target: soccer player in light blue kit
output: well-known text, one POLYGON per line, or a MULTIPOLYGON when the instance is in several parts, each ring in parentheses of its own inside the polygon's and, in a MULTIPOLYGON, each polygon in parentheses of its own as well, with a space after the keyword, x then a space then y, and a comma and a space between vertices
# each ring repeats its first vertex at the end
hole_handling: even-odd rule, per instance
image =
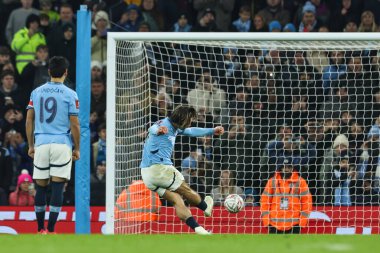
POLYGON ((79 103, 77 93, 63 84, 67 75, 68 67, 68 61, 63 57, 54 57, 50 59, 48 69, 51 81, 33 90, 27 107, 26 130, 29 148, 28 153, 34 160, 33 178, 36 183, 35 208, 39 233, 43 234, 54 233, 56 223, 63 201, 63 192, 65 183, 70 179, 72 160, 78 160, 80 156, 79 148, 80 132, 78 117, 79 109, 79 103), (44 224, 44 220, 46 207, 46 194, 49 181, 51 185, 50 211, 48 223, 46 231, 44 224), (72 139, 74 143, 74 150, 72 150, 72 139))
POLYGON ((190 128, 191 123, 197 117, 195 109, 186 105, 180 105, 174 109, 171 115, 157 122, 149 128, 149 134, 144 144, 143 157, 140 165, 142 178, 146 186, 151 190, 156 192, 162 197, 172 203, 176 211, 177 216, 198 234, 205 235, 210 233, 197 223, 190 211, 185 205, 181 195, 192 205, 201 209, 207 218, 212 215, 213 203, 213 199, 207 195, 203 201, 197 192, 192 190, 184 180, 183 176, 173 165, 171 158, 177 134, 181 134, 194 137, 198 137, 210 135, 222 135, 224 132, 224 128, 220 126, 213 128, 190 128))

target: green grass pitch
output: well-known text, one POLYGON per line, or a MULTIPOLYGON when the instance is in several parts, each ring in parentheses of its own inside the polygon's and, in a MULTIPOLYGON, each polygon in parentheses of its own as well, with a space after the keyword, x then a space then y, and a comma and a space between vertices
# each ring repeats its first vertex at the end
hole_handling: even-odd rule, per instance
POLYGON ((226 252, 230 253, 243 252, 250 252, 265 253, 269 252, 282 253, 312 253, 349 252, 370 253, 380 252, 380 239, 378 235, 367 236, 359 235, 346 236, 340 235, 213 235, 209 236, 187 235, 119 235, 115 236, 95 235, 20 235, 16 236, 2 235, 0 238, 0 252, 27 252, 50 253, 60 252, 65 253, 72 253, 76 252, 85 253, 116 253, 120 252, 147 253, 155 253, 162 252, 169 253, 173 252, 184 253, 217 253, 226 252))

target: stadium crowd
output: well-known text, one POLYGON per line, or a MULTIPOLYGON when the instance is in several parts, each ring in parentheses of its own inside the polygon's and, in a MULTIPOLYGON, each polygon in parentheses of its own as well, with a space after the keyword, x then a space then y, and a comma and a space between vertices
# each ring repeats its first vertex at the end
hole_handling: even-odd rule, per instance
MULTIPOLYGON (((146 123, 151 123, 167 115, 177 104, 188 103, 196 108, 199 116, 193 126, 209 127, 221 123, 227 131, 221 138, 204 137, 197 140, 186 137, 179 138, 174 156, 175 166, 181 170, 190 186, 202 194, 212 194, 218 204, 229 194, 236 193, 244 197, 247 205, 258 205, 260 193, 277 168, 278 160, 286 157, 307 182, 316 205, 379 205, 380 149, 380 87, 379 83, 380 51, 375 50, 345 51, 254 49, 240 49, 232 47, 200 46, 169 43, 152 43, 148 51, 151 70, 150 81, 152 92, 152 113, 146 123)), ((93 12, 91 47, 92 58, 91 67, 91 205, 105 205, 106 139, 106 62, 107 32, 156 32, 160 31, 185 32, 380 32, 380 1, 374 0, 309 1, 297 0, 143 0, 105 1, 1 0, 0 8, 0 205, 33 205, 33 162, 27 154, 28 149, 25 134, 25 110, 32 90, 48 80, 47 61, 49 57, 61 55, 70 61, 69 75, 65 85, 75 89, 76 61, 76 12, 81 4, 86 4, 93 12)), ((74 205, 74 179, 65 188, 65 205, 74 205)))

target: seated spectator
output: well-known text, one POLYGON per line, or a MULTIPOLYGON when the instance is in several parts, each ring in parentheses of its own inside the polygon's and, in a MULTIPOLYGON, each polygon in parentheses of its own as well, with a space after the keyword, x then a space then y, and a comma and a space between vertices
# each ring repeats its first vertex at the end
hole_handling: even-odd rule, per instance
POLYGON ((99 118, 103 118, 106 110, 106 94, 105 85, 103 80, 96 78, 98 79, 93 79, 91 82, 91 111, 96 111, 98 115, 99 118))
POLYGON ((49 48, 45 45, 39 45, 37 48, 35 60, 27 64, 21 76, 21 80, 20 84, 25 94, 27 98, 34 89, 44 84, 50 80, 48 70, 49 48))
POLYGON ((177 21, 173 26, 172 32, 190 32, 192 28, 192 25, 189 24, 188 19, 186 14, 181 14, 178 19, 177 21))
POLYGON ((105 161, 106 159, 106 124, 104 123, 98 127, 98 134, 99 138, 98 141, 92 144, 92 150, 93 160, 93 164, 97 165, 99 161, 105 161))
POLYGON ((329 62, 329 66, 324 67, 322 71, 322 76, 324 93, 325 95, 329 95, 331 90, 331 81, 339 79, 339 77, 347 72, 347 67, 344 56, 344 52, 342 51, 330 51, 332 52, 328 52, 329 62))
POLYGON ((332 182, 332 186, 334 190, 334 206, 351 206, 351 198, 350 189, 352 184, 356 179, 356 170, 354 165, 350 164, 348 155, 344 153, 341 153, 341 156, 336 157, 333 165, 333 169, 331 177, 332 182))
POLYGON ((26 169, 29 173, 31 176, 33 172, 33 160, 28 154, 28 145, 26 141, 26 138, 19 132, 17 132, 13 130, 12 130, 7 133, 7 138, 9 138, 9 145, 7 145, 8 149, 13 160, 13 164, 18 168, 17 174, 22 169, 26 169))
POLYGON ((95 170, 92 174, 91 172, 90 185, 91 192, 90 194, 91 198, 90 199, 90 205, 93 206, 105 206, 106 184, 106 164, 105 160, 100 160, 98 159, 95 170))
POLYGON ((251 26, 252 28, 252 32, 268 32, 268 28, 267 24, 262 15, 256 14, 253 20, 253 25, 251 26))
POLYGON ((6 63, 10 61, 11 53, 8 47, 4 46, 0 46, 0 74, 2 69, 2 68, 6 63))
POLYGON ((95 15, 94 22, 92 26, 96 29, 95 35, 91 38, 91 57, 92 61, 97 61, 102 62, 106 60, 107 58, 107 32, 110 27, 109 19, 108 14, 104 11, 98 11, 95 15))
POLYGON ((223 203, 226 197, 231 194, 237 194, 243 196, 243 191, 241 187, 236 186, 235 177, 235 173, 229 170, 222 170, 220 175, 218 187, 212 189, 211 193, 214 200, 214 204, 217 205, 223 205, 223 203))
POLYGON ((281 32, 282 26, 281 28, 281 24, 276 20, 274 20, 270 22, 268 28, 269 26, 269 32, 281 32))
POLYGON ((148 23, 144 21, 140 23, 138 28, 138 32, 151 32, 151 29, 149 23, 148 23))
POLYGON ((6 148, 2 148, 0 144, 0 206, 8 205, 8 196, 13 176, 13 165, 11 157, 9 152, 6 148))
POLYGON ((356 25, 359 21, 358 8, 357 3, 354 2, 356 1, 348 0, 340 0, 341 4, 332 12, 332 17, 333 17, 330 21, 330 25, 332 33, 333 32, 341 32, 345 30, 345 26, 347 29, 347 23, 352 23, 356 25))
POLYGON ((49 18, 49 22, 53 24, 59 21, 60 17, 58 13, 56 11, 52 10, 52 0, 39 0, 41 10, 40 11, 41 14, 46 14, 49 18))
POLYGON ((6 105, 4 111, 4 116, 0 118, 0 142, 6 145, 9 143, 4 143, 6 139, 5 137, 6 133, 12 130, 16 130, 18 132, 24 133, 25 129, 24 117, 22 111, 18 108, 12 105, 6 105))
POLYGON ((259 195, 256 191, 255 189, 251 188, 247 188, 244 192, 244 196, 245 206, 257 206, 259 205, 258 201, 259 197, 259 195))
POLYGON ((137 32, 139 27, 140 23, 144 20, 140 9, 137 5, 133 4, 130 4, 122 15, 118 23, 118 26, 115 26, 113 30, 117 32, 123 31, 124 32, 137 32))
POLYGON ((34 199, 35 193, 34 186, 32 178, 27 172, 23 171, 18 177, 16 190, 10 194, 9 199, 9 205, 14 206, 34 206, 34 199))
POLYGON ((25 67, 28 63, 34 60, 36 51, 38 45, 46 45, 45 36, 39 32, 40 23, 40 19, 38 15, 32 14, 27 18, 25 27, 16 32, 12 41, 11 45, 12 49, 16 54, 16 67, 19 74, 21 74, 25 67))
POLYGON ((296 32, 296 28, 295 27, 292 23, 290 23, 286 24, 283 28, 283 32, 296 32))
POLYGON ((90 121, 91 143, 98 141, 98 134, 97 132, 99 124, 98 119, 98 115, 96 111, 91 111, 90 114, 90 121))
POLYGON ((267 0, 267 6, 263 9, 258 12, 258 15, 262 16, 264 18, 265 22, 269 23, 274 20, 278 20, 280 22, 281 26, 283 26, 288 23, 289 23, 290 19, 290 15, 288 10, 283 9, 282 5, 280 0, 267 0))
POLYGON ((215 22, 215 26, 219 29, 224 32, 228 31, 229 27, 231 23, 231 12, 233 11, 235 4, 236 0, 221 1, 207 0, 193 0, 193 5, 194 9, 198 12, 197 19, 198 20, 208 12, 208 10, 212 9, 214 13, 215 22))
POLYGON ((377 30, 377 23, 376 25, 374 14, 370 11, 364 11, 361 16, 361 22, 358 29, 358 32, 376 32, 377 30))
POLYGON ((360 206, 376 206, 380 205, 380 203, 379 192, 375 189, 374 185, 374 181, 370 175, 366 176, 363 180, 359 180, 359 181, 356 186, 355 192, 356 193, 352 194, 351 198, 353 205, 360 206))
POLYGON ((194 32, 217 32, 221 31, 216 22, 216 12, 209 8, 204 11, 204 12, 200 17, 198 20, 197 24, 193 27, 191 31, 194 32))
POLYGON ((97 61, 91 61, 91 80, 102 79, 103 79, 102 65, 101 62, 97 61))
POLYGON ((4 70, 1 74, 0 96, 4 102, 4 103, 5 104, 0 106, 15 105, 24 105, 24 103, 25 97, 23 97, 21 91, 18 86, 18 85, 15 81, 15 74, 13 71, 9 70, 4 70))
POLYGON ((40 19, 40 29, 41 33, 45 36, 45 38, 50 34, 51 30, 51 25, 49 21, 49 16, 47 14, 43 13, 42 13, 39 15, 40 19))
POLYGON ((251 11, 249 6, 241 6, 239 12, 239 19, 236 20, 232 22, 232 25, 230 30, 233 32, 248 32, 252 30, 251 11))
POLYGON ((303 7, 302 12, 302 20, 299 26, 299 32, 314 32, 318 31, 319 25, 317 21, 316 14, 316 9, 314 5, 309 1, 307 1, 303 7))
POLYGON ((155 32, 164 31, 165 25, 163 16, 161 12, 157 7, 157 1, 155 0, 142 0, 140 6, 142 13, 143 18, 145 22, 149 24, 150 30, 150 31, 155 32))
POLYGON ((344 28, 343 31, 344 32, 358 32, 358 27, 356 23, 352 21, 350 21, 346 23, 344 28))

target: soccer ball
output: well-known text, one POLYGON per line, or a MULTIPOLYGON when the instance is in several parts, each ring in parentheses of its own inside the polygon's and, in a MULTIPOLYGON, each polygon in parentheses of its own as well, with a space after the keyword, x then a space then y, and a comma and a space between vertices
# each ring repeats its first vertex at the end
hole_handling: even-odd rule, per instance
POLYGON ((233 213, 237 213, 243 209, 244 207, 244 200, 239 195, 235 194, 231 194, 227 196, 224 202, 224 206, 227 210, 228 212, 233 213))

